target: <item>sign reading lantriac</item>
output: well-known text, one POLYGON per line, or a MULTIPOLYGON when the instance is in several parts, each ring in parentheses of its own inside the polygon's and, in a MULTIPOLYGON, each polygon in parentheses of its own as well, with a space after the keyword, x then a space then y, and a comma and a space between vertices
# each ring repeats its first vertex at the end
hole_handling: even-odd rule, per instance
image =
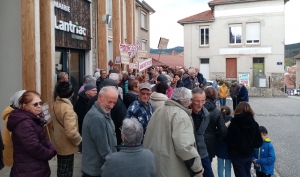
MULTIPOLYGON (((57 24, 57 22, 56 15, 55 18, 55 29, 56 29, 60 30, 77 34, 81 35, 86 36, 86 28, 83 27, 78 25, 78 22, 75 22, 75 24, 72 23, 72 21, 67 22, 60 20, 59 20, 57 24)), ((70 6, 68 6, 56 1, 54 1, 54 7, 70 13, 70 6)))

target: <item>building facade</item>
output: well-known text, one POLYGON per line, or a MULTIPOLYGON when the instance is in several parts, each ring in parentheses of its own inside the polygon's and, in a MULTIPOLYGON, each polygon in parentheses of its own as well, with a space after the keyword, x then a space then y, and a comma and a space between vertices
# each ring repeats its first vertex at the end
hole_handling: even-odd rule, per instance
POLYGON ((185 49, 184 53, 185 63, 186 66, 199 66, 200 70, 207 79, 213 79, 220 78, 226 80, 239 80, 239 74, 250 74, 250 87, 267 87, 284 88, 284 60, 285 28, 285 6, 286 0, 267 0, 263 1, 255 0, 243 0, 239 1, 233 0, 213 0, 208 3, 211 9, 178 21, 184 28, 184 45, 185 49))
POLYGON ((136 28, 139 17, 136 16, 138 9, 145 13, 145 18, 144 25, 149 27, 149 15, 155 12, 145 1, 131 0, 16 0, 1 2, 0 11, 0 22, 5 25, 0 25, 0 62, 0 82, 3 83, 0 90, 0 110, 4 110, 6 106, 10 105, 9 98, 15 92, 23 89, 36 91, 40 93, 44 102, 52 103, 54 87, 57 80, 57 75, 61 72, 69 72, 69 80, 73 85, 76 93, 82 84, 84 75, 94 74, 94 68, 109 69, 108 63, 110 60, 114 62, 117 56, 120 56, 119 45, 123 43, 131 44, 135 44, 138 39, 142 44, 142 40, 146 40, 145 50, 150 51, 149 43, 149 28, 141 33, 136 28))

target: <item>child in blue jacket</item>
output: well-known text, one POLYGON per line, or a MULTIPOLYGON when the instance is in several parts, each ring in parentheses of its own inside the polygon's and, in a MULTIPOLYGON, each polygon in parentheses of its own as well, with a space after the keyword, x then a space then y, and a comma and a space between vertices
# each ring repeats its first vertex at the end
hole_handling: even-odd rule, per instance
POLYGON ((274 173, 274 164, 276 160, 275 152, 272 144, 270 138, 267 137, 268 133, 267 129, 265 127, 261 126, 260 125, 259 130, 260 131, 263 141, 264 141, 262 146, 258 149, 255 149, 254 151, 254 155, 253 159, 254 167, 255 168, 257 177, 271 177, 274 173))

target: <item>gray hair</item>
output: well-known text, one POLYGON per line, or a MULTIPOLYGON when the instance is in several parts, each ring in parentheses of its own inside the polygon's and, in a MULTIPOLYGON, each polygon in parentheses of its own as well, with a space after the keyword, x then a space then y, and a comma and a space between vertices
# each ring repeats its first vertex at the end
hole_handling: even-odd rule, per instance
POLYGON ((91 75, 88 75, 84 76, 84 82, 85 84, 89 84, 93 83, 93 80, 91 75))
POLYGON ((137 119, 133 117, 134 118, 125 118, 123 121, 121 134, 125 137, 125 141, 130 144, 137 144, 141 143, 141 142, 143 138, 143 128, 141 124, 137 119))
POLYGON ((24 94, 25 91, 26 93, 26 90, 21 90, 19 91, 14 93, 14 95, 12 95, 10 99, 12 106, 18 108, 19 106, 19 101, 20 97, 24 94))
POLYGON ((187 103, 186 102, 191 100, 192 96, 192 94, 191 90, 188 89, 184 87, 179 87, 181 88, 175 88, 173 91, 173 93, 171 99, 172 99, 178 102, 182 105, 186 107, 188 107, 187 103))
POLYGON ((195 69, 192 68, 188 70, 188 73, 195 73, 195 69))
POLYGON ((196 87, 196 89, 195 87, 192 91, 192 95, 197 94, 202 94, 206 92, 201 88, 196 87))
POLYGON ((118 96, 118 92, 116 87, 114 86, 104 86, 106 87, 102 87, 99 93, 99 95, 103 95, 107 94, 108 91, 113 90, 115 91, 118 96))

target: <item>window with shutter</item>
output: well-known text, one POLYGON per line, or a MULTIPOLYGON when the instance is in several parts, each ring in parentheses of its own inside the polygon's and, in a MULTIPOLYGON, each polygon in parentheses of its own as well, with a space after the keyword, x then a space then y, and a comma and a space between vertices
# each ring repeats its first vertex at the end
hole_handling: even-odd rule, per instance
POLYGON ((246 43, 249 44, 256 44, 260 43, 260 23, 247 23, 246 26, 246 43))

